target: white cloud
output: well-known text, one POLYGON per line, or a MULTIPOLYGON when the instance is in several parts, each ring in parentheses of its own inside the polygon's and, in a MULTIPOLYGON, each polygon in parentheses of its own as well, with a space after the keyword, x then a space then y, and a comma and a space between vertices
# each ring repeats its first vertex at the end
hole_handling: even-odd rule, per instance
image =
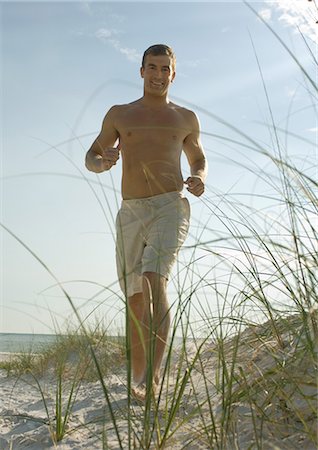
POLYGON ((121 47, 119 50, 120 52, 126 56, 129 61, 134 62, 141 62, 142 56, 142 55, 138 53, 136 49, 130 48, 121 47))
POLYGON ((136 49, 124 46, 118 39, 118 35, 122 34, 124 32, 117 29, 107 28, 100 28, 93 33, 88 34, 81 31, 73 31, 72 33, 77 36, 87 36, 96 38, 104 44, 110 45, 112 47, 117 51, 123 55, 131 62, 141 62, 142 56, 136 49))
POLYGON ((104 42, 106 41, 106 42, 117 32, 115 32, 112 30, 104 28, 101 28, 95 32, 95 37, 96 37, 100 40, 104 42))
POLYGON ((136 49, 132 48, 124 47, 118 40, 114 39, 110 39, 109 42, 113 47, 114 48, 126 57, 129 61, 134 62, 140 62, 142 57, 142 55, 138 53, 136 49))
POLYGON ((298 29, 307 37, 316 42, 317 36, 317 26, 316 22, 318 18, 318 14, 317 7, 314 1, 302 0, 265 0, 269 6, 278 10, 281 14, 278 19, 287 26, 290 26, 294 28, 295 32, 298 32, 298 29))
POLYGON ((308 131, 313 133, 317 133, 318 131, 318 127, 312 127, 314 128, 310 128, 305 131, 308 131))
POLYGON ((271 19, 272 13, 271 9, 267 8, 266 9, 262 9, 262 10, 258 12, 259 15, 263 20, 268 21, 271 19))
MULTIPOLYGON (((141 62, 142 55, 138 53, 136 49, 123 46, 117 38, 119 34, 124 33, 117 29, 109 28, 103 27, 105 28, 100 28, 94 33, 89 33, 89 36, 97 38, 100 41, 105 44, 111 45, 114 49, 126 57, 129 61, 134 62, 141 62)), ((115 13, 112 13, 110 8, 107 5, 102 11, 107 12, 108 18, 113 22, 122 23, 126 21, 126 17, 115 13)), ((82 12, 88 15, 97 15, 97 13, 101 11, 100 9, 93 10, 92 5, 86 1, 81 1, 79 7, 82 12)), ((83 36, 86 34, 80 31, 78 32, 73 32, 78 36, 83 36)))
POLYGON ((136 49, 123 46, 119 40, 114 37, 121 33, 119 32, 121 31, 110 29, 105 28, 101 28, 95 32, 94 36, 101 41, 110 45, 117 51, 124 55, 129 61, 134 62, 141 62, 142 55, 138 53, 136 49))

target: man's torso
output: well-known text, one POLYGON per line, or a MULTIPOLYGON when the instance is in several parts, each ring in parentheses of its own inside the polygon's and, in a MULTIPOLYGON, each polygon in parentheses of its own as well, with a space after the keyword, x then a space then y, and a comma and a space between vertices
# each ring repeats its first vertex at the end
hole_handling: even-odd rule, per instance
POLYGON ((180 164, 183 141, 191 131, 191 121, 187 110, 172 103, 164 107, 154 108, 142 105, 140 100, 129 104, 116 107, 116 112, 114 120, 114 125, 120 135, 121 152, 123 165, 122 188, 123 199, 148 197, 172 191, 181 191, 183 187, 183 181, 180 164))

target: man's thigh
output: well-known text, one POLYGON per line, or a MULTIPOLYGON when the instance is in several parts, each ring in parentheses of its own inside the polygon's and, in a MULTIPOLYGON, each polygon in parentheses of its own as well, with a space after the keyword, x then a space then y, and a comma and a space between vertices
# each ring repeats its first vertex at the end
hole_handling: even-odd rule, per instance
POLYGON ((142 260, 142 272, 156 272, 168 278, 173 265, 176 259, 177 255, 187 236, 189 226, 190 212, 189 201, 185 198, 181 198, 159 211, 157 216, 148 231, 147 245, 144 250, 142 260))
POLYGON ((120 285, 123 292, 129 296, 142 291, 141 271, 142 267, 141 261, 145 245, 143 235, 143 226, 138 218, 126 211, 120 210, 116 220, 116 254, 117 272, 120 285))

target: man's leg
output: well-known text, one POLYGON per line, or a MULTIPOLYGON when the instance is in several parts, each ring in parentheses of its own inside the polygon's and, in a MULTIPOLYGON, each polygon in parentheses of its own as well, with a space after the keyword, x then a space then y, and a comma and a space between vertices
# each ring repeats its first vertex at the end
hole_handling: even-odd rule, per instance
POLYGON ((161 365, 169 334, 170 324, 170 310, 167 297, 167 282, 166 278, 157 273, 151 272, 144 272, 143 289, 143 295, 148 307, 148 313, 152 311, 152 317, 148 319, 154 340, 151 340, 149 335, 148 355, 148 359, 150 359, 150 352, 154 352, 151 358, 153 363, 152 374, 152 380, 157 384, 159 384, 160 372, 161 365), (153 346, 150 344, 153 342, 153 346))
POLYGON ((152 361, 151 378, 151 382, 154 386, 159 384, 160 374, 160 370, 163 357, 168 337, 170 325, 170 317, 169 306, 166 293, 167 281, 165 277, 153 272, 144 272, 143 293, 144 316, 141 320, 143 327, 146 351, 146 359, 143 347, 139 341, 139 356, 137 350, 135 354, 136 361, 135 366, 142 367, 141 360, 144 364, 144 371, 143 376, 140 380, 138 386, 133 390, 134 396, 143 401, 146 396, 146 387, 148 370, 150 370, 150 361, 152 361), (150 334, 152 330, 152 339, 150 334))
POLYGON ((149 326, 147 322, 147 306, 142 292, 139 292, 128 298, 129 308, 129 321, 131 345, 131 354, 132 374, 134 382, 139 383, 143 381, 146 369, 146 357, 145 350, 147 343, 149 326))

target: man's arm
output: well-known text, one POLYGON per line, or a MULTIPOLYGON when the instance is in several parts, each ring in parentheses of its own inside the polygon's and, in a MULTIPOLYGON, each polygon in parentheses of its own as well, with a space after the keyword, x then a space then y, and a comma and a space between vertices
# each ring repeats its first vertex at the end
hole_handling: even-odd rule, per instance
POLYGON ((108 112, 104 118, 101 131, 89 150, 86 155, 85 164, 88 170, 98 173, 108 170, 114 165, 119 158, 119 144, 116 149, 113 147, 119 136, 119 134, 114 124, 114 120, 116 113, 118 107, 114 106, 108 112))
POLYGON ((185 182, 188 186, 187 188, 189 192, 196 196, 202 195, 204 191, 204 185, 207 175, 207 162, 202 144, 200 138, 200 125, 197 116, 193 112, 189 112, 190 114, 191 126, 191 132, 188 134, 183 143, 183 149, 187 157, 189 163, 191 175, 185 182))

